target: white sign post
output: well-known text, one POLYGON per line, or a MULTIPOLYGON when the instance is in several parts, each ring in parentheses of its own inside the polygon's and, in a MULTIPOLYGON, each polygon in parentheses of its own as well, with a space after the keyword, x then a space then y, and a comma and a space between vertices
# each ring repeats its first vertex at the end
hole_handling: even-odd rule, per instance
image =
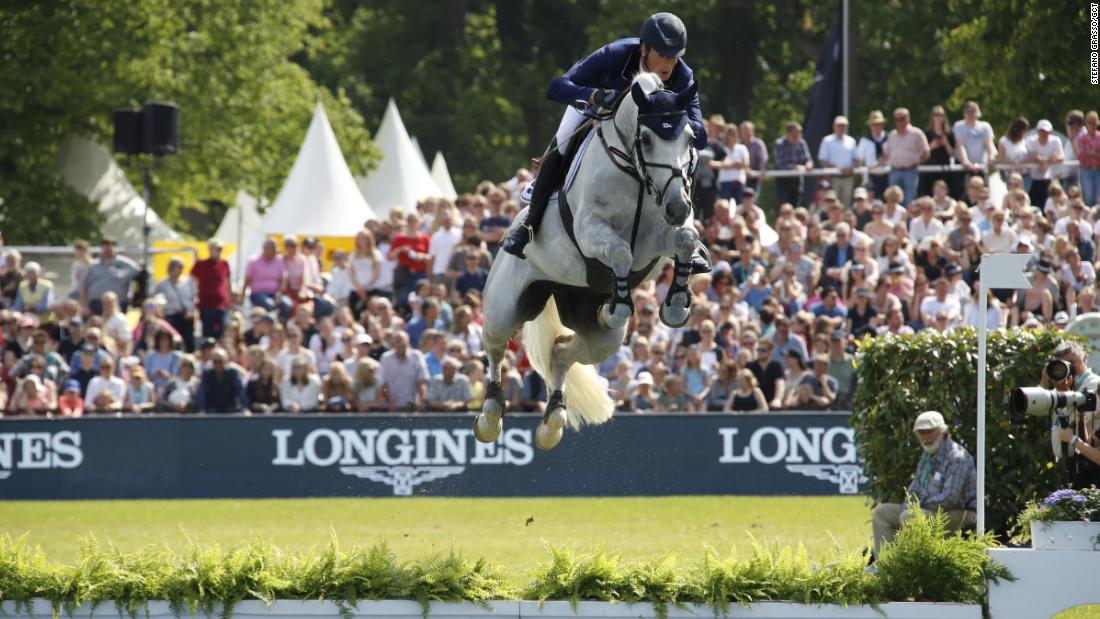
POLYGON ((987 357, 986 346, 987 298, 990 289, 1027 289, 1033 287, 1023 272, 1033 255, 1028 254, 996 253, 983 255, 981 259, 980 275, 978 334, 978 384, 977 407, 977 481, 977 534, 982 535, 985 530, 985 455, 986 371, 987 357))

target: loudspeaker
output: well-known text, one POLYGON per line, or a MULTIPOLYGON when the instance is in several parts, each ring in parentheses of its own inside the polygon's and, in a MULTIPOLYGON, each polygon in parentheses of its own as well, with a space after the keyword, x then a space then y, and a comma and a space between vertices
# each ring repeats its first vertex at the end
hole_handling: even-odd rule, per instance
POLYGON ((129 154, 139 154, 143 152, 143 115, 141 110, 127 109, 118 109, 113 112, 114 134, 114 152, 129 154))
POLYGON ((157 102, 150 102, 145 104, 142 111, 144 118, 143 132, 144 152, 157 155, 175 154, 179 152, 180 144, 180 130, 179 107, 173 103, 157 102))

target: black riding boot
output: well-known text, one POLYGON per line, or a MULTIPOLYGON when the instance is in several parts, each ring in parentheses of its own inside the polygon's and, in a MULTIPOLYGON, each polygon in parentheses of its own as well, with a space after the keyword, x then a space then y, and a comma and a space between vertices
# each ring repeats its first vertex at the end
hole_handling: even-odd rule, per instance
POLYGON ((524 223, 513 228, 504 239, 501 244, 501 249, 522 259, 525 258, 524 250, 528 243, 534 240, 546 210, 550 197, 559 187, 563 171, 563 164, 564 156, 560 153, 555 145, 542 163, 537 174, 528 211, 524 223))

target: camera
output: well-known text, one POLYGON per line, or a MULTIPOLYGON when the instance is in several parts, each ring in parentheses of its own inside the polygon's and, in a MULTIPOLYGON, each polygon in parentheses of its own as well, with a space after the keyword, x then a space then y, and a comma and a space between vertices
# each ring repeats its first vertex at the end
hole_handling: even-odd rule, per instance
MULTIPOLYGON (((1015 414, 1026 414, 1036 416, 1048 416, 1054 414, 1060 417, 1064 417, 1073 411, 1080 410, 1088 411, 1096 409, 1097 397, 1096 391, 1088 390, 1078 391, 1062 391, 1050 390, 1039 387, 1025 387, 1015 389, 1010 393, 1009 403, 1011 412, 1015 414)), ((1044 371, 1050 370, 1052 365, 1060 362, 1056 361, 1048 364, 1044 371)), ((1062 380, 1052 377, 1048 372, 1048 377, 1055 381, 1062 380)))
POLYGON ((1054 383, 1061 382, 1071 375, 1072 371, 1072 365, 1067 361, 1059 359, 1055 359, 1048 362, 1044 367, 1043 372, 1047 379, 1054 383))

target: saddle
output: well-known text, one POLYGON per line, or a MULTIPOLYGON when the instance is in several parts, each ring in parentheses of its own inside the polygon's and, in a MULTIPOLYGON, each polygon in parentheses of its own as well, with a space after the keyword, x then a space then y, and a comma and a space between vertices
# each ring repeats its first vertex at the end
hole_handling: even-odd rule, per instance
MULTIPOLYGON (((566 152, 563 167, 568 171, 557 189, 556 198, 564 229, 586 266, 586 279, 588 286, 592 291, 607 294, 614 292, 614 272, 610 267, 596 259, 586 256, 580 247, 576 237, 574 216, 567 198, 567 192, 573 181, 579 168, 580 156, 585 151, 595 134, 595 124, 589 122, 584 130, 574 136, 566 152)), ((629 287, 633 288, 641 284, 645 277, 657 264, 661 258, 657 257, 640 270, 632 271, 629 278, 629 287)))

